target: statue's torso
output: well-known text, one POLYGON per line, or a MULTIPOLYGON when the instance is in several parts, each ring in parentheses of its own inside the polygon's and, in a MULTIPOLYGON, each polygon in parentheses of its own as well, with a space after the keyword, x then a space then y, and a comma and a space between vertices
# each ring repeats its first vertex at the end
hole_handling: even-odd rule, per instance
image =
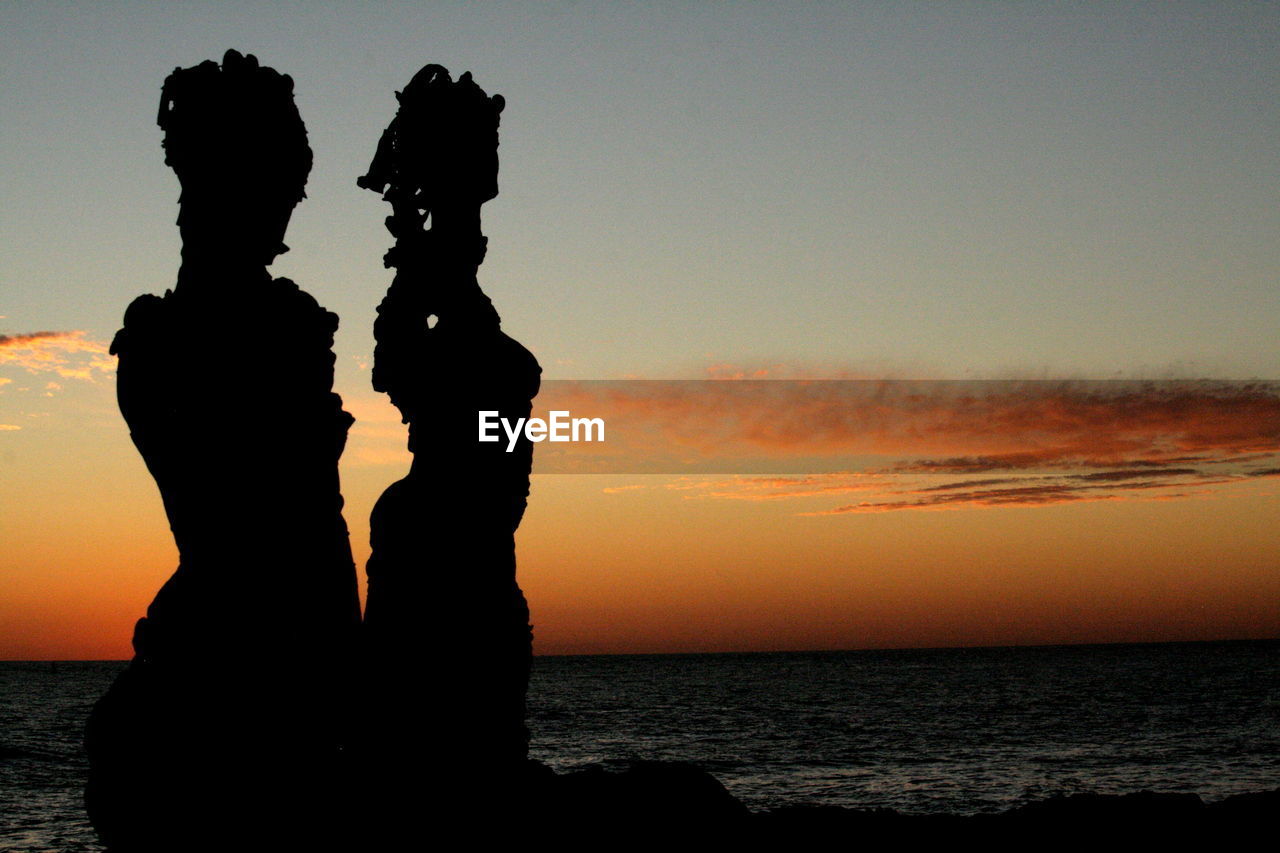
POLYGON ((341 509, 337 463, 352 419, 332 390, 334 359, 331 347, 338 319, 286 279, 276 279, 254 289, 246 299, 232 301, 172 292, 135 299, 111 348, 119 355, 118 395, 134 441, 157 482, 180 553, 180 568, 153 601, 139 635, 152 637, 151 654, 167 655, 199 650, 205 631, 216 632, 219 646, 237 645, 216 627, 242 620, 254 627, 240 637, 245 645, 263 649, 337 631, 359 621, 354 570, 341 509))

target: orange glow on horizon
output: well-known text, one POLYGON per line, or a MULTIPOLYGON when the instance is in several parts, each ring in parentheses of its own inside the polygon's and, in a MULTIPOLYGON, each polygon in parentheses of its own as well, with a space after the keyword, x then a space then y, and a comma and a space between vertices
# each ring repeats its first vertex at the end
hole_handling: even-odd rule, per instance
MULTIPOLYGON (((872 500, 906 481, 873 475, 854 477, 675 478, 663 476, 535 475, 528 512, 517 536, 520 580, 530 601, 538 654, 865 648, 1259 638, 1280 637, 1280 530, 1275 477, 1243 478, 1173 500, 1105 500, 1033 506, 960 506, 951 512, 823 513, 851 501, 872 500)), ((4 514, 6 546, 0 558, 6 582, 0 598, 0 659, 127 659, 133 626, 178 560, 158 494, 102 387, 85 385, 95 396, 84 421, 5 433, 7 472, 24 484, 21 496, 10 491, 4 514)), ((374 409, 361 413, 369 432, 354 431, 341 473, 357 569, 368 559, 368 512, 384 487, 403 474, 407 453, 388 463, 371 461, 361 450, 402 445, 404 427, 374 409)), ((951 476, 916 480, 915 492, 965 481, 951 476)))

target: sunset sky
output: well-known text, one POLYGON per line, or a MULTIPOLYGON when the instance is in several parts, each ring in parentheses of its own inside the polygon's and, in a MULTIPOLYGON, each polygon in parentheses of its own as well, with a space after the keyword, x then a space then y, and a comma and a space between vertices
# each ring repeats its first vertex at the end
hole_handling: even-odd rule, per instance
MULTIPOLYGON (((539 654, 1021 644, 1280 637, 1280 52, 1280 6, 1263 3, 541 3, 535 4, 17 3, 0 8, 0 558, 0 659, 127 658, 132 625, 178 562, 158 495, 117 411, 109 342, 134 296, 172 288, 178 266, 177 177, 164 165, 155 113, 164 76, 235 47, 292 76, 316 162, 273 273, 293 279, 339 316, 336 388, 357 420, 341 465, 347 518, 362 571, 372 502, 408 468, 400 415, 369 386, 373 311, 387 286, 385 204, 357 186, 402 86, 429 61, 503 95, 500 195, 483 209, 490 250, 479 275, 511 335, 532 349, 550 380, 613 380, 609 397, 582 402, 583 385, 547 388, 646 431, 629 459, 598 474, 538 473, 517 543, 539 654), (777 380, 778 409, 732 398, 739 379, 777 380), (720 453, 713 471, 694 463, 720 453)), ((265 362, 256 376, 226 376, 228 396, 242 383, 282 381, 265 362)), ((223 347, 254 347, 229 324, 223 347)), ((262 429, 246 410, 228 428, 262 429)))

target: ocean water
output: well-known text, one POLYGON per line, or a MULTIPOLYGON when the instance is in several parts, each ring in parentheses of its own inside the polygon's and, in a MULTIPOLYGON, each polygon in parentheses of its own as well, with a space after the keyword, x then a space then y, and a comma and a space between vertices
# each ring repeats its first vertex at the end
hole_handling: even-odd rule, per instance
POLYGON ((125 664, 100 662, 76 663, 0 663, 0 850, 72 853, 101 850, 83 811, 83 789, 89 767, 83 752, 83 730, 89 711, 125 664))
POLYGON ((537 660, 537 683, 530 696, 533 755, 558 769, 631 758, 693 761, 716 775, 734 795, 754 809, 801 802, 857 807, 889 807, 910 813, 995 811, 1060 792, 1125 793, 1144 789, 1198 793, 1209 801, 1242 792, 1280 787, 1280 642, 622 657, 549 658, 537 660))
MULTIPOLYGON (((559 770, 644 759, 689 761, 706 768, 753 810, 802 801, 864 808, 886 806, 913 813, 994 811, 1059 793, 1151 790, 1198 793, 1208 800, 1280 786, 1280 642, 1250 642, 995 649, 537 658, 529 696, 532 755, 559 770)), ((0 663, 0 850, 75 853, 100 850, 83 814, 81 795, 87 768, 81 746, 84 719, 122 664, 96 663, 0 663)))

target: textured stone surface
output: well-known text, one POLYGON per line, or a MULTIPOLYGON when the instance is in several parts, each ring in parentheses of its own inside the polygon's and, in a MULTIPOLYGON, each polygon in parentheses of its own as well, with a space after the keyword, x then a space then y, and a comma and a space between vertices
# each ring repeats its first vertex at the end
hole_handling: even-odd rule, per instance
POLYGON ((516 578, 514 534, 525 511, 533 446, 523 438, 514 449, 477 441, 477 412, 489 409, 511 419, 529 416, 541 371, 533 354, 501 331, 500 317, 476 280, 487 242, 480 229, 480 205, 497 194, 497 129, 503 99, 486 95, 466 73, 456 82, 440 66, 426 66, 398 96, 400 105, 360 186, 382 193, 394 211, 386 223, 396 242, 384 262, 397 271, 375 321, 374 388, 388 394, 409 425, 409 446, 414 458, 408 475, 388 488, 373 508, 365 627, 366 721, 356 747, 374 792, 377 831, 394 838, 412 838, 418 826, 403 821, 430 782, 429 767, 446 772, 451 784, 434 793, 436 817, 464 821, 479 807, 488 815, 499 802, 512 806, 524 784, 528 736, 523 719, 532 645, 528 609, 516 578))
POLYGON ((279 252, 291 211, 301 196, 312 158, 288 78, 230 51, 220 66, 211 62, 173 73, 165 84, 160 113, 168 162, 181 178, 182 263, 175 288, 161 296, 141 296, 130 305, 111 350, 119 356, 118 398, 133 440, 157 483, 180 556, 180 563, 136 625, 133 662, 93 710, 86 737, 92 768, 86 799, 99 835, 120 851, 213 849, 247 833, 288 836, 336 789, 352 686, 350 662, 360 618, 354 568, 342 508, 337 465, 352 420, 332 390, 336 317, 287 279, 272 279, 265 267, 279 252))

